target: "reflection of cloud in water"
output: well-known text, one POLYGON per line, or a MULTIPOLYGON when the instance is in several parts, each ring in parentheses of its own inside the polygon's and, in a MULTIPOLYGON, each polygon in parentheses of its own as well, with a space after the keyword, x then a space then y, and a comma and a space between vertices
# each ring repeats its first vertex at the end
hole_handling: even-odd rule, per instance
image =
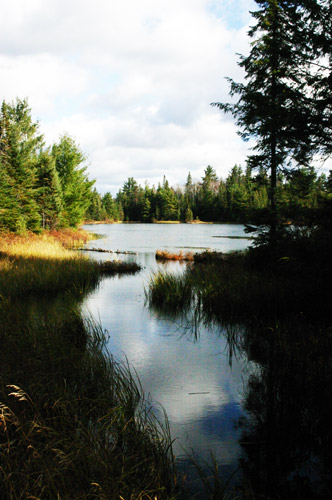
POLYGON ((225 340, 212 331, 202 328, 199 342, 192 341, 175 322, 160 319, 143 307, 144 297, 142 282, 147 277, 142 274, 121 278, 105 279, 95 293, 88 298, 86 306, 108 331, 110 335, 109 348, 115 355, 127 358, 137 371, 146 395, 150 394, 153 400, 161 404, 165 409, 170 422, 172 436, 175 440, 174 449, 178 456, 183 454, 183 448, 189 452, 192 447, 198 456, 208 459, 208 450, 212 450, 218 460, 226 464, 235 464, 239 453, 239 447, 236 441, 237 434, 233 427, 234 419, 240 415, 241 409, 239 405, 242 388, 242 375, 241 368, 235 359, 231 370, 225 352, 225 340))

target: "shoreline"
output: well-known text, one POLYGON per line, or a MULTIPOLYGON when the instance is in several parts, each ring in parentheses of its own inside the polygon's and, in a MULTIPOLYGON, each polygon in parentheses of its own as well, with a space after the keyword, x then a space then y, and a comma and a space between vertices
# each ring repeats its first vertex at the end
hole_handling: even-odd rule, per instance
POLYGON ((188 222, 182 221, 156 221, 152 222, 132 221, 111 221, 108 220, 104 221, 85 221, 79 226, 81 227, 85 225, 97 225, 128 224, 152 224, 150 225, 157 224, 185 224, 194 225, 198 224, 217 225, 225 225, 229 224, 236 225, 242 225, 245 223, 239 222, 232 222, 210 221, 204 221, 196 220, 188 222))

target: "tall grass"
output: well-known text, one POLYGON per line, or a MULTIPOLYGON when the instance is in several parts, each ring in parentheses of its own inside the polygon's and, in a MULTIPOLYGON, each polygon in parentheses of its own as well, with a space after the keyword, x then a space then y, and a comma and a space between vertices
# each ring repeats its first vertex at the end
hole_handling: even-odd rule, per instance
POLYGON ((82 317, 74 310, 64 308, 68 299, 57 303, 53 308, 38 306, 32 301, 28 305, 8 304, 1 306, 2 327, 0 333, 1 343, 0 364, 0 498, 4 500, 35 499, 128 499, 173 498, 176 484, 168 425, 159 423, 145 399, 137 377, 127 364, 117 362, 106 349, 107 336, 100 326, 82 317))
POLYGON ((112 275, 116 273, 131 273, 136 272, 141 268, 137 264, 112 261, 108 262, 98 262, 86 256, 69 249, 83 244, 88 237, 86 232, 68 231, 46 232, 40 235, 29 234, 24 236, 9 234, 2 234, 0 238, 0 297, 15 297, 24 296, 31 293, 54 295, 61 292, 75 289, 78 293, 93 288, 104 274, 112 275))
POLYGON ((285 258, 280 258, 273 269, 258 266, 252 262, 252 257, 246 253, 229 254, 226 259, 199 262, 195 260, 194 265, 189 265, 183 273, 175 276, 171 273, 157 273, 152 275, 147 286, 146 295, 149 305, 165 312, 180 313, 193 307, 200 316, 204 316, 208 320, 216 320, 220 322, 242 322, 273 321, 287 317, 293 314, 310 314, 311 316, 324 317, 329 309, 328 305, 331 299, 331 289, 329 285, 329 272, 324 276, 323 270, 317 271, 314 280, 313 271, 308 268, 297 265, 285 258))
POLYGON ((177 253, 173 253, 166 250, 157 250, 155 256, 156 260, 160 260, 162 261, 166 260, 183 261, 193 261, 194 257, 192 253, 190 252, 183 253, 182 249, 181 251, 177 253))
POLYGON ((168 311, 181 312, 186 310, 191 306, 194 295, 190 280, 187 279, 187 273, 176 274, 159 271, 150 276, 149 280, 145 288, 145 296, 146 300, 149 304, 162 310, 168 311))

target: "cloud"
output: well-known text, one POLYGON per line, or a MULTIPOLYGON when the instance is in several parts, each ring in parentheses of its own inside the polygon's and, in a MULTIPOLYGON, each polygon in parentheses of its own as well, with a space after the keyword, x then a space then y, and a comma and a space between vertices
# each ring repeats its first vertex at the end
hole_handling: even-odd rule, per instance
POLYGON ((235 53, 249 51, 246 33, 253 1, 227 2, 203 0, 153 0, 110 2, 103 0, 69 0, 30 1, 14 0, 4 7, 2 29, 0 35, 0 97, 11 101, 15 96, 28 98, 34 117, 39 118, 48 142, 56 141, 60 134, 66 132, 73 136, 89 156, 90 177, 97 179, 97 187, 102 193, 111 188, 114 194, 129 176, 155 183, 165 174, 172 183, 183 182, 189 170, 200 178, 207 164, 212 164, 220 175, 225 176, 234 163, 243 163, 246 149, 236 134, 236 129, 232 121, 210 106, 211 101, 228 101, 228 84, 223 77, 231 76, 236 80, 243 78, 235 53))

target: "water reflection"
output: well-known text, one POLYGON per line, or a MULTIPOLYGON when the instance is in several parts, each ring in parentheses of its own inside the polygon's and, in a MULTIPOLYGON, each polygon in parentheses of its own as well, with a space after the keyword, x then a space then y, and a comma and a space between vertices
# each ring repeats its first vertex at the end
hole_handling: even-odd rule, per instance
POLYGON ((194 450, 197 457, 208 460, 210 449, 214 452, 218 460, 226 466, 231 465, 235 470, 240 452, 238 441, 239 431, 233 427, 234 422, 243 412, 241 405, 243 390, 243 380, 247 375, 247 364, 245 359, 240 357, 230 367, 227 352, 227 342, 221 337, 217 328, 202 326, 200 330, 200 342, 195 342, 192 336, 184 335, 183 322, 170 319, 157 313, 151 313, 144 305, 145 301, 141 275, 118 279, 105 279, 99 288, 85 303, 86 308, 98 315, 102 324, 110 333, 109 347, 112 352, 121 357, 126 356, 137 371, 145 392, 149 394, 165 408, 170 422, 172 436, 175 440, 174 451, 178 457, 189 451, 194 450))
MULTIPOLYGON (((237 470, 243 451, 239 442, 242 430, 236 423, 244 418, 245 413, 243 405, 244 391, 249 375, 254 368, 243 351, 228 340, 220 326, 209 322, 204 325, 198 317, 175 318, 172 314, 166 315, 145 306, 144 288, 153 270, 162 269, 177 273, 186 267, 180 263, 155 263, 155 250, 165 248, 169 250, 207 248, 225 251, 248 247, 248 240, 223 238, 216 238, 217 235, 244 236, 243 227, 234 225, 199 226, 181 225, 144 225, 129 225, 93 226, 88 229, 104 234, 105 238, 96 242, 96 246, 108 249, 134 250, 138 252, 138 256, 128 255, 120 258, 138 261, 143 267, 143 271, 135 276, 105 279, 98 288, 85 302, 85 309, 92 313, 110 333, 108 348, 118 357, 126 357, 137 372, 145 392, 164 407, 168 416, 174 443, 174 450, 179 462, 190 452, 201 465, 205 461, 210 461, 212 452, 219 463, 221 475, 225 482, 237 470)), ((111 258, 108 254, 91 254, 94 258, 103 259, 111 258)), ((197 492, 197 484, 192 491, 197 492)), ((161 411, 157 405, 155 411, 161 411)))
POLYGON ((245 401, 245 405, 250 417, 242 437, 242 445, 248 455, 242 464, 245 477, 256 492, 266 498, 330 498, 332 490, 331 476, 332 456, 331 448, 332 344, 332 332, 330 328, 317 324, 309 324, 297 318, 284 324, 277 324, 273 328, 247 329, 247 351, 259 364, 259 371, 249 379, 245 401))

